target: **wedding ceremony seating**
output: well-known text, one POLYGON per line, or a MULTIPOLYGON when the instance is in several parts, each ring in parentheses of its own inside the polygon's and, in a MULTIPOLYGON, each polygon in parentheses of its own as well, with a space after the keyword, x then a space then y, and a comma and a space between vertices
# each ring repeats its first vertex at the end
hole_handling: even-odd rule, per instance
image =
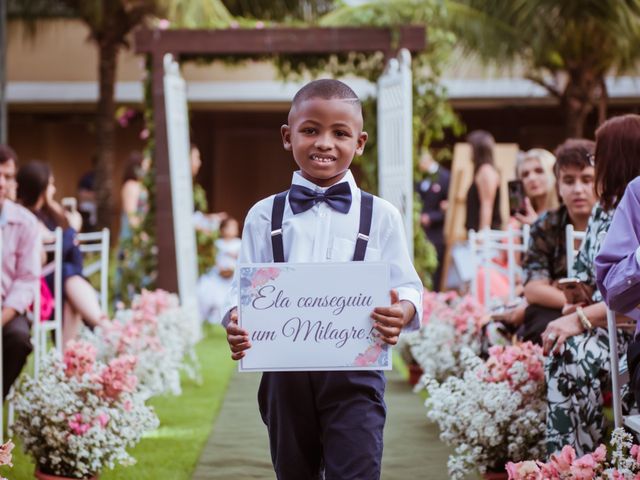
POLYGON ((478 232, 470 230, 468 235, 474 274, 471 275, 471 294, 483 302, 486 307, 492 303, 490 288, 483 288, 483 299, 479 298, 478 273, 482 269, 482 277, 484 285, 491 285, 491 270, 495 271, 507 278, 509 287, 508 302, 513 301, 516 297, 517 278, 521 271, 518 258, 527 251, 529 239, 530 225, 525 225, 520 229, 497 230, 485 229, 478 232), (499 260, 506 255, 506 265, 495 262, 496 257, 499 260))

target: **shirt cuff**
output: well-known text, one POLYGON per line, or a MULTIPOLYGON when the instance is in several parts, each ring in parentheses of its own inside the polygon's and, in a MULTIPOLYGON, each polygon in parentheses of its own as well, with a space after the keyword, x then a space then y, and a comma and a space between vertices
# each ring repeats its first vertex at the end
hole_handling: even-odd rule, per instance
POLYGON ((636 261, 640 267, 640 246, 639 246, 636 251, 635 254, 636 261))
POLYGON ((423 313, 422 304, 423 306, 422 297, 422 293, 412 288, 406 287, 399 287, 397 288, 399 300, 405 300, 410 302, 414 305, 416 313, 409 323, 402 329, 406 331, 416 330, 420 328, 422 321, 423 313))

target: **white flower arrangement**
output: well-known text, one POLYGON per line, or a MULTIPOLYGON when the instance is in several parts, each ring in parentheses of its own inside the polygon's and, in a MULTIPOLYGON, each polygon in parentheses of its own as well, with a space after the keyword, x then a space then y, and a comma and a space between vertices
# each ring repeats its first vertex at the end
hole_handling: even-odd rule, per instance
POLYGON ((401 350, 403 344, 407 345, 411 356, 423 371, 423 376, 416 388, 421 389, 429 379, 434 379, 440 382, 451 376, 461 376, 463 372, 460 353, 462 348, 467 348, 479 355, 481 348, 481 329, 486 320, 486 315, 482 306, 469 297, 455 297, 450 294, 430 294, 425 291, 424 319, 425 323, 420 330, 402 335, 401 350))
POLYGON ((84 338, 96 347, 99 360, 106 360, 122 354, 135 355, 138 359, 135 372, 138 379, 138 387, 145 398, 164 394, 181 395, 180 371, 185 370, 191 378, 199 380, 199 367, 194 347, 201 337, 200 323, 195 310, 180 307, 177 296, 159 290, 154 292, 145 291, 134 299, 131 309, 118 311, 111 325, 104 329, 96 329, 94 333, 85 332, 84 338))
POLYGON ((125 449, 136 444, 144 433, 158 427, 159 421, 152 409, 144 404, 144 399, 136 389, 136 377, 132 374, 137 358, 130 356, 116 357, 106 364, 96 360, 95 348, 87 342, 71 342, 62 361, 54 350, 45 359, 41 375, 37 380, 26 376, 18 384, 13 397, 16 418, 11 432, 21 439, 23 447, 32 456, 40 471, 51 474, 79 478, 93 475, 107 468, 113 468, 116 464, 129 465, 136 461, 125 449))
POLYGON ((542 367, 542 354, 534 347, 494 347, 493 355, 486 364, 471 349, 463 348, 460 353, 461 365, 465 372, 461 378, 450 376, 442 384, 433 379, 427 380, 426 385, 429 395, 425 404, 428 410, 427 417, 439 425, 441 440, 455 448, 455 454, 451 455, 448 462, 449 475, 453 479, 461 479, 473 470, 485 471, 502 469, 507 462, 541 457, 545 453, 544 437, 545 433, 546 405, 544 394, 544 377, 542 367))

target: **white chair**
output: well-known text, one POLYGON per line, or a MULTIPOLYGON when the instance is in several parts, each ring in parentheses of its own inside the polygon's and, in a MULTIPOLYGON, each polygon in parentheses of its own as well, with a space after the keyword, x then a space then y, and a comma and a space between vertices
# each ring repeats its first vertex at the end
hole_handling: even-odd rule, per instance
POLYGON ((34 378, 38 377, 41 363, 47 349, 47 336, 52 330, 54 333, 54 339, 55 347, 61 355, 62 353, 62 315, 63 311, 62 292, 63 288, 62 281, 62 229, 59 227, 54 230, 54 243, 44 245, 44 250, 48 253, 53 253, 53 260, 42 268, 42 274, 43 277, 53 273, 54 277, 54 315, 53 319, 42 321, 41 316, 41 300, 40 289, 37 290, 33 312, 33 332, 32 341, 34 353, 34 378))
POLYGON ((623 385, 629 382, 629 372, 626 364, 620 365, 617 338, 616 317, 614 312, 607 308, 607 323, 610 351, 611 378, 612 382, 612 402, 614 413, 614 424, 616 429, 624 426, 636 432, 640 432, 640 415, 637 410, 633 411, 630 415, 623 416, 622 411, 622 406, 621 389, 623 385), (616 375, 612 372, 618 372, 616 375))
POLYGON ((107 227, 102 230, 97 232, 81 233, 77 235, 77 239, 80 243, 79 248, 83 254, 90 253, 99 253, 99 258, 91 263, 84 265, 83 274, 87 278, 99 271, 100 273, 100 286, 99 295, 101 308, 104 312, 108 312, 108 284, 109 262, 109 254, 110 232, 107 227))
MULTIPOLYGON (((485 229, 479 232, 470 229, 468 234, 474 273, 483 266, 484 278, 484 306, 490 307, 490 271, 495 270, 507 277, 509 284, 509 302, 516 299, 516 275, 521 270, 515 254, 527 252, 530 232, 530 226, 525 224, 521 230, 510 229, 505 231, 485 229), (507 258, 507 264, 506 268, 497 264, 492 260, 501 252, 506 252, 507 258)), ((474 297, 478 298, 478 283, 477 274, 472 274, 471 279, 471 292, 474 297)))
POLYGON ((575 259, 578 253, 586 235, 586 232, 575 230, 572 224, 568 224, 565 229, 566 241, 566 252, 567 274, 567 278, 573 277, 575 273, 573 268, 575 259), (578 246, 575 245, 578 240, 580 242, 578 246))

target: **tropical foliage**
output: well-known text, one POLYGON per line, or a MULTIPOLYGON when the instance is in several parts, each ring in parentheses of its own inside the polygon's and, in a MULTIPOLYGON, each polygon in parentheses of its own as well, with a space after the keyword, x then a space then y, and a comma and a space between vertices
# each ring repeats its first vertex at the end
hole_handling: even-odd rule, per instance
POLYGON ((564 111, 566 134, 573 137, 583 137, 587 116, 598 106, 600 121, 605 120, 607 97, 605 76, 618 73, 633 67, 639 55, 640 27, 640 0, 565 0, 561 2, 553 0, 448 0, 448 25, 456 34, 467 51, 476 53, 485 61, 499 64, 519 62, 523 65, 527 77, 545 88, 552 97, 556 98, 564 111))

